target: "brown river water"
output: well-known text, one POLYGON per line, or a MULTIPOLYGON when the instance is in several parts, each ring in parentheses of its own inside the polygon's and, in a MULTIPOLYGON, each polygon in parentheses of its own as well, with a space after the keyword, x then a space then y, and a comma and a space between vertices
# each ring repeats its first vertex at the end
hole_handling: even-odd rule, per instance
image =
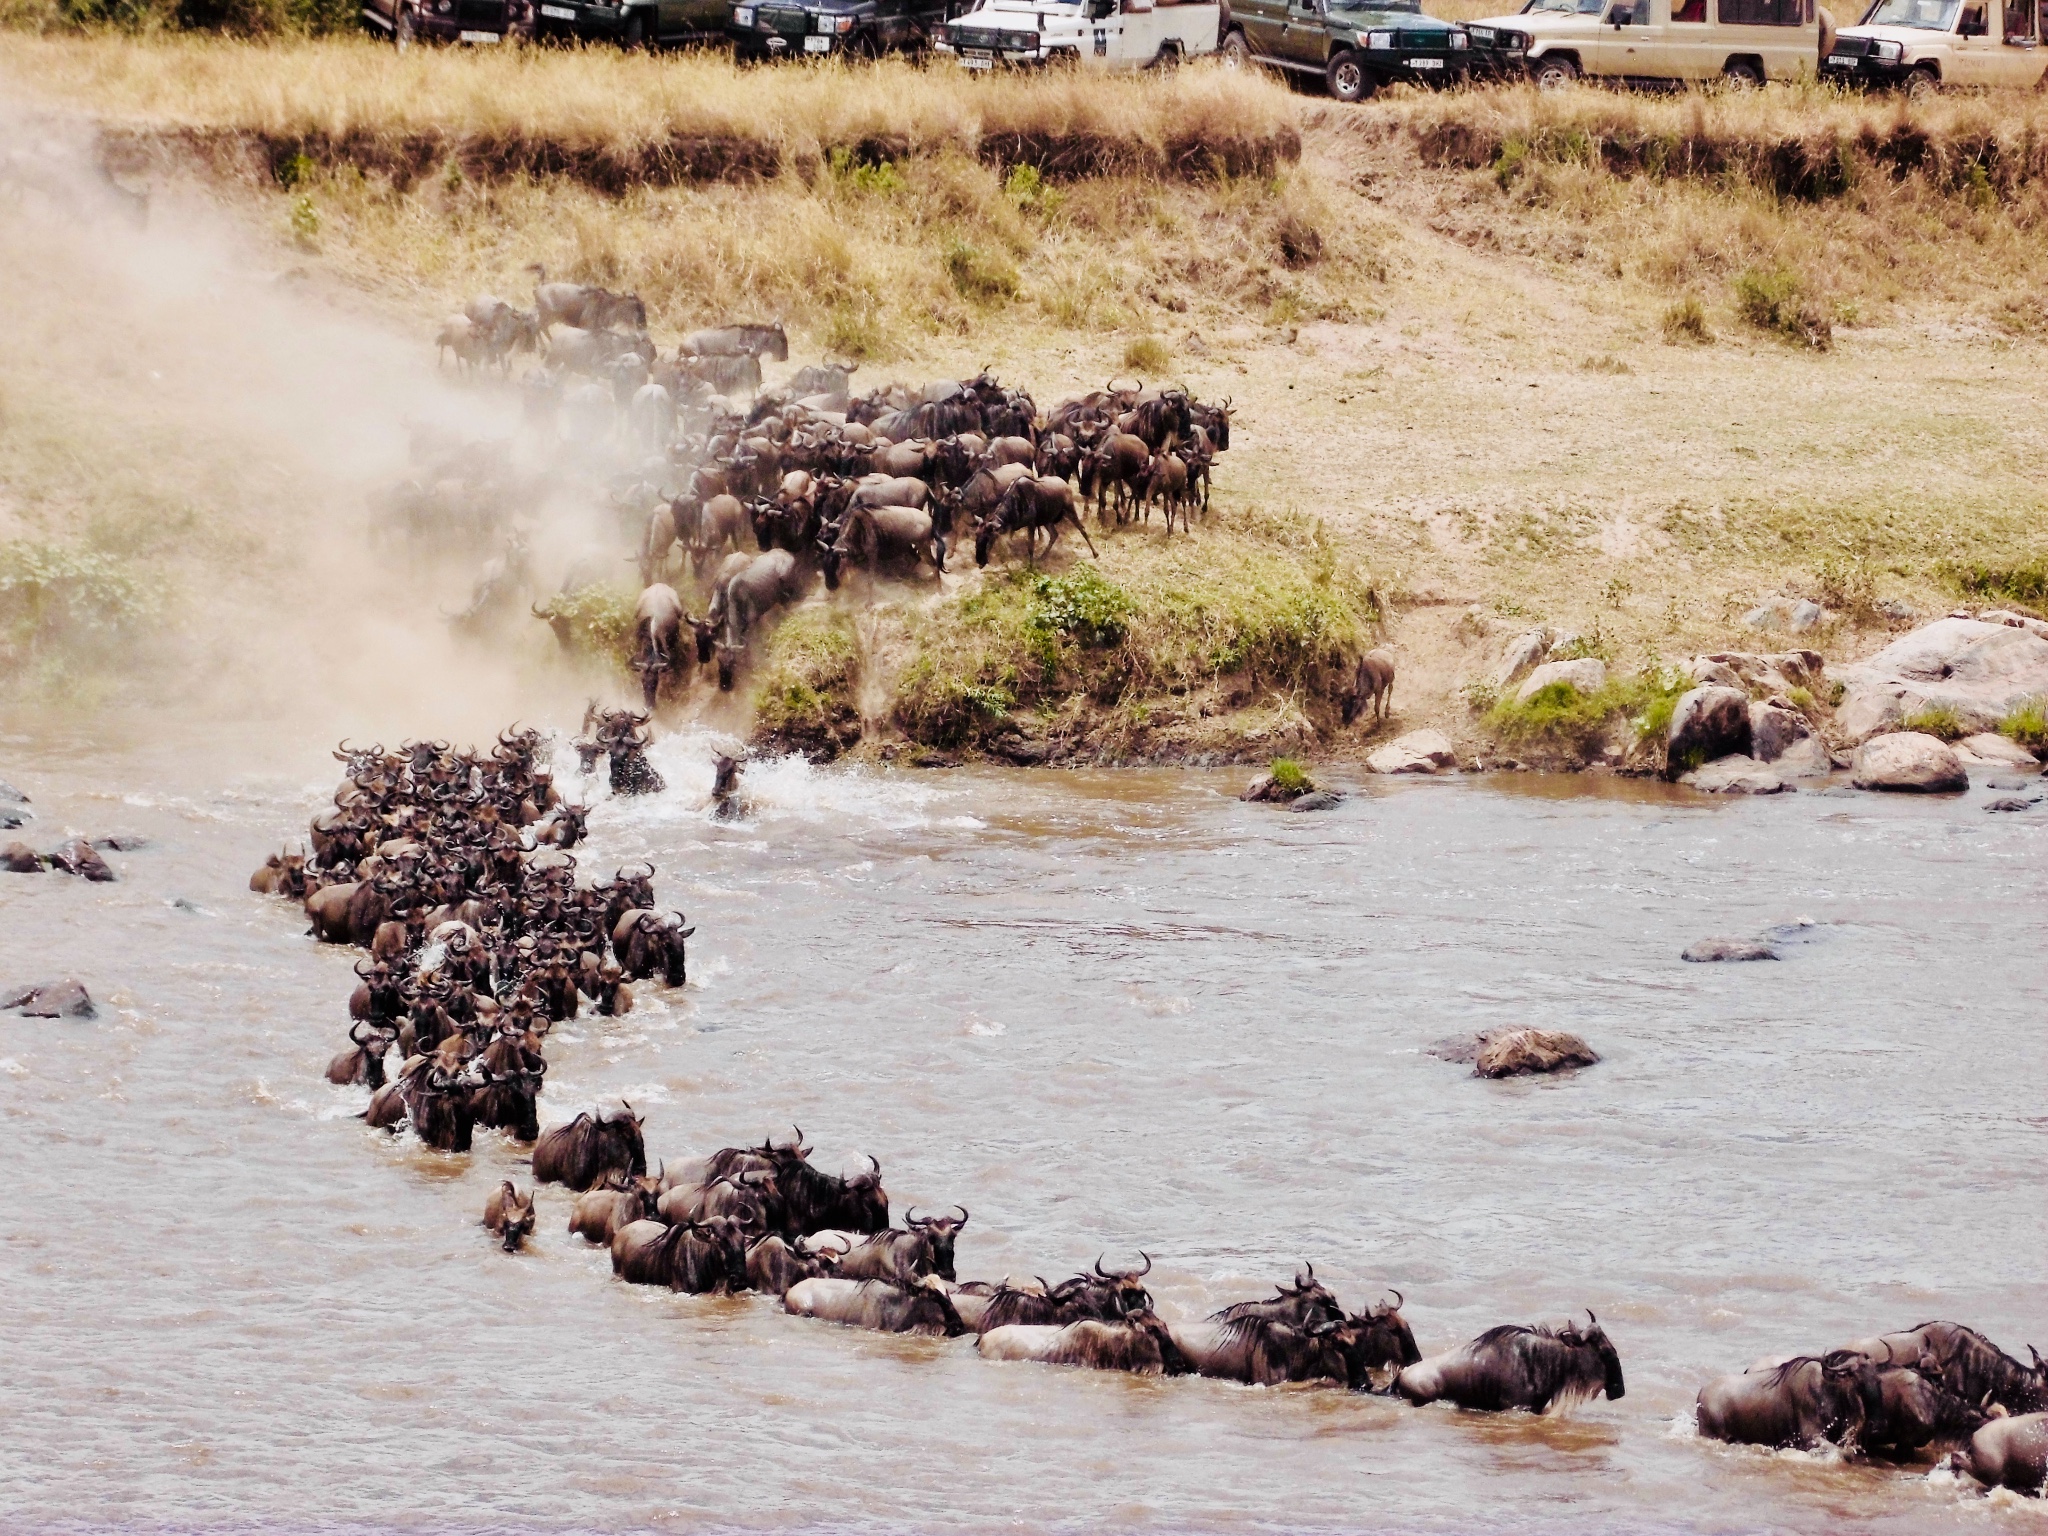
POLYGON ((1239 772, 883 773, 755 764, 748 823, 709 819, 710 739, 682 733, 654 750, 671 790, 641 803, 597 798, 586 870, 651 857, 662 897, 697 923, 688 989, 554 1031, 542 1122, 625 1096, 647 1114, 650 1155, 674 1158, 802 1125, 821 1167, 879 1157, 895 1204, 967 1204, 961 1276, 1048 1275, 1150 1252, 1161 1311, 1185 1316, 1264 1291, 1305 1259, 1355 1308, 1397 1286, 1425 1352, 1503 1323, 1594 1309, 1622 1352, 1629 1392, 1559 1419, 1479 1415, 1315 1388, 1266 1390, 981 1362, 970 1343, 878 1337, 788 1317, 770 1300, 685 1298, 614 1282, 606 1254, 565 1235, 568 1196, 546 1187, 533 1249, 507 1257, 476 1226, 485 1192, 526 1160, 493 1131, 467 1156, 436 1154, 355 1121, 367 1095, 320 1077, 343 1038, 352 952, 313 944, 293 908, 246 893, 246 874, 325 798, 336 770, 321 746, 252 761, 226 746, 117 749, 17 737, 0 742, 0 774, 36 798, 32 836, 134 829, 154 846, 112 856, 119 884, 0 875, 0 981, 78 974, 104 1003, 96 1023, 0 1019, 2 1527, 10 1531, 1047 1530, 2048 1531, 2041 1506, 1934 1475, 1702 1444, 1688 1421, 1698 1385, 1753 1358, 1943 1316, 1975 1323, 2012 1350, 2048 1338, 2042 944, 2048 829, 1980 803, 1811 793, 1713 805, 1660 788, 1529 777, 1364 786, 1323 816, 1238 804, 1239 772), (1517 1020, 1582 1031, 1607 1059, 1570 1079, 1489 1084, 1422 1052, 1437 1037, 1517 1020), (1683 965, 1688 940, 1811 919, 1777 964, 1683 965))

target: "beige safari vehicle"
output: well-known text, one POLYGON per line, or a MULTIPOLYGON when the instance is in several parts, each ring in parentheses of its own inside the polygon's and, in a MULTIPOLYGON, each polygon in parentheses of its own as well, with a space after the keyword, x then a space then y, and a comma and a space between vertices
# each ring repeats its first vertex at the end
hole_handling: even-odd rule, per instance
POLYGON ((1700 82, 1721 79, 1740 85, 1814 77, 1822 29, 1817 0, 1532 0, 1519 14, 1467 23, 1476 45, 1496 47, 1507 57, 1523 54, 1529 74, 1541 88, 1560 88, 1583 76, 1650 83, 1700 82))
POLYGON ((1842 29, 1821 61, 1822 75, 1842 82, 1923 92, 1946 85, 2037 87, 2048 70, 2048 51, 2041 48, 2043 0, 1877 0, 1858 25, 1842 29))

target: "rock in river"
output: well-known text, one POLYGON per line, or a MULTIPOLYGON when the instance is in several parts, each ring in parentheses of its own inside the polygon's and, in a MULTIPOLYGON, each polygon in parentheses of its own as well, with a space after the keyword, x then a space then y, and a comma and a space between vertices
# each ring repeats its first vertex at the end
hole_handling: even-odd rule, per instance
POLYGON ((1674 707, 1667 737, 1667 766, 1673 776, 1686 771, 1689 765, 1711 762, 1731 754, 1747 755, 1750 747, 1749 697, 1741 689, 1718 685, 1703 685, 1683 694, 1674 707))
POLYGON ((9 872, 22 873, 40 872, 43 868, 42 857, 26 843, 15 841, 0 848, 0 868, 9 872))
POLYGON ((91 844, 83 838, 74 838, 47 856, 48 862, 54 867, 94 882, 110 882, 116 879, 115 873, 91 844))
POLYGON ((1835 718, 1837 727, 1854 743, 1880 732, 1901 716, 1929 708, 1951 709, 1969 732, 1992 732, 2002 717, 2029 698, 2048 695, 2048 640, 2025 629, 1954 616, 1932 622, 1894 641, 1865 662, 1837 669, 1834 675, 1846 688, 1835 718))
POLYGON ((1872 737, 1856 750, 1851 779, 1857 789, 1908 792, 1945 793, 1966 791, 1970 787, 1967 773, 1956 752, 1935 736, 1914 732, 1899 732, 1872 737))
POLYGON ((84 985, 68 978, 59 982, 16 988, 0 994, 0 1009, 12 1009, 28 1017, 89 1019, 96 1017, 97 1011, 84 985))
POLYGON ((1681 959, 1691 963, 1774 961, 1780 958, 1777 952, 1767 943, 1757 940, 1728 937, 1711 937, 1695 942, 1682 951, 1681 959))
POLYGON ((1440 731, 1425 729, 1407 733, 1373 752, 1367 759, 1368 770, 1380 774, 1433 773, 1455 769, 1456 759, 1451 743, 1440 731))
POLYGON ((1474 1064, 1475 1075, 1487 1078, 1552 1072, 1594 1064, 1601 1060, 1582 1038, 1568 1032, 1531 1028, 1518 1028, 1490 1033, 1483 1037, 1474 1064))
POLYGON ((1953 745, 1966 766, 1987 765, 1999 768, 2037 769, 2039 765, 2033 753, 2016 742, 1996 733, 1979 733, 1965 737, 1953 745))
POLYGON ((1305 775, 1291 786, 1282 784, 1272 773, 1260 776, 1251 782, 1238 798, 1242 801, 1264 803, 1287 803, 1313 792, 1316 786, 1305 775))
POLYGON ((1309 812, 1325 810, 1334 808, 1342 802, 1342 794, 1332 791, 1317 789, 1294 800, 1287 808, 1291 812, 1309 812))
POLYGON ((1706 793, 1741 794, 1774 794, 1792 790, 1794 786, 1771 764, 1758 762, 1747 755, 1731 754, 1681 776, 1678 783, 1706 793))

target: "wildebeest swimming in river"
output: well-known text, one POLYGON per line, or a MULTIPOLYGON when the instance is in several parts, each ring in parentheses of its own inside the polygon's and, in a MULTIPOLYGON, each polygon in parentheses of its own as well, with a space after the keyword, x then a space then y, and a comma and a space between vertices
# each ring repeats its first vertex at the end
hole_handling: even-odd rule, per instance
POLYGON ((613 1272, 630 1283, 667 1285, 670 1289, 694 1293, 743 1290, 747 1287, 744 1224, 734 1218, 718 1218, 703 1223, 683 1222, 668 1226, 658 1221, 635 1221, 618 1230, 611 1243, 613 1272))
POLYGON ((536 1222, 532 1192, 520 1192, 510 1180, 505 1180, 487 1198, 482 1223, 485 1228, 500 1238, 505 1252, 516 1252, 533 1231, 536 1222))
POLYGON ((968 1221, 966 1207, 955 1207, 960 1213, 957 1219, 945 1216, 917 1219, 913 1208, 904 1217, 907 1230, 879 1232, 843 1256, 834 1271, 841 1277, 852 1279, 881 1279, 907 1286, 930 1274, 947 1281, 955 1281, 955 1245, 958 1234, 968 1221))
POLYGON ((1123 1371, 1143 1375, 1192 1375, 1194 1368, 1165 1324, 1148 1310, 1113 1321, 1087 1319, 1064 1325, 1009 1324, 986 1329, 976 1343, 982 1358, 1123 1371))
POLYGON ((831 1277, 805 1279, 792 1286, 783 1299, 790 1313, 883 1332, 931 1334, 954 1338, 966 1330, 939 1282, 930 1278, 907 1287, 880 1280, 853 1280, 831 1277))
POLYGON ((1152 1299, 1142 1281, 1152 1268, 1150 1256, 1141 1253, 1143 1269, 1117 1272, 1105 1270, 1099 1257, 1092 1273, 1073 1276, 1057 1285, 1033 1290, 1004 1284, 983 1309, 980 1327, 985 1330, 1008 1325, 1060 1326, 1084 1320, 1112 1321, 1152 1311, 1152 1299))
POLYGON ((538 1137, 533 1154, 533 1171, 536 1182, 560 1182, 577 1191, 588 1190, 608 1171, 615 1170, 634 1176, 646 1175, 646 1158, 642 1129, 644 1122, 627 1103, 621 1111, 599 1117, 583 1112, 570 1123, 549 1128, 538 1137))
POLYGON ((2039 1498, 2048 1487, 2048 1411, 1992 1420, 1976 1431, 1967 1446, 1952 1458, 1951 1465, 1989 1488, 2002 1487, 2039 1498))
POLYGON ((1395 1380, 1400 1393, 1417 1406, 1444 1398, 1463 1407, 1491 1411, 1520 1408, 1539 1413, 1564 1409, 1604 1391, 1609 1400, 1623 1397, 1625 1389, 1617 1351, 1590 1311, 1588 1328, 1506 1325, 1492 1329, 1465 1345, 1406 1367, 1395 1380))
POLYGON ((1859 1444, 1864 1428, 1882 1415, 1882 1393, 1877 1364, 1857 1350, 1837 1350, 1822 1356, 1796 1356, 1769 1369, 1723 1376, 1700 1390, 1696 1406, 1697 1431, 1706 1438, 1779 1448, 1812 1448, 1825 1442, 1851 1449, 1859 1444))
POLYGON ((1846 1345, 1883 1365, 1908 1365, 1939 1381, 1950 1391, 1971 1403, 1995 1402, 2014 1415, 2048 1410, 2048 1365, 2030 1345, 2031 1367, 2006 1354, 1982 1333, 1955 1322, 1934 1321, 1846 1345))

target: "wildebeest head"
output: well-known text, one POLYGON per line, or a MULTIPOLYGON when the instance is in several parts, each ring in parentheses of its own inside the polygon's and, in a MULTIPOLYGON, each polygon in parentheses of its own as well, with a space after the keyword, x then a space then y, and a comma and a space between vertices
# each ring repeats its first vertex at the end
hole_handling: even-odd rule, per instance
POLYGON ((975 559, 978 567, 986 567, 996 537, 1003 532, 1003 508, 999 508, 980 521, 975 530, 975 559))
POLYGON ((536 1218, 533 1195, 519 1191, 508 1179, 501 1186, 498 1201, 493 1203, 504 1252, 516 1252, 534 1230, 536 1218))
POLYGON ((1374 1370, 1390 1366, 1397 1370, 1418 1362, 1422 1357, 1411 1330, 1400 1312, 1403 1298, 1396 1290, 1391 1301, 1375 1304, 1365 1312, 1346 1318, 1340 1343, 1350 1368, 1349 1379, 1354 1387, 1370 1387, 1374 1370))
POLYGON ((725 641, 719 641, 715 647, 719 689, 723 692, 730 692, 733 688, 738 662, 743 648, 725 641))
POLYGON ((1153 1307, 1152 1299, 1142 1281, 1154 1265, 1149 1255, 1141 1251, 1142 1268, 1128 1271, 1109 1271, 1104 1269, 1100 1255, 1093 1271, 1094 1277, 1109 1287, 1112 1315, 1127 1317, 1151 1311, 1153 1307))
MULTIPOLYGON (((1589 1325, 1582 1331, 1574 1325, 1566 1325, 1557 1336, 1565 1343, 1593 1352, 1598 1358, 1602 1367, 1604 1391, 1609 1400, 1618 1400, 1624 1395, 1625 1387, 1618 1352, 1589 1308, 1588 1313, 1589 1325)), ((1873 1370, 1870 1390, 1873 1395, 1876 1391, 1875 1374, 1873 1370)))
POLYGON ((955 1248, 957 1237, 970 1218, 966 1207, 956 1205, 959 1217, 944 1216, 920 1219, 915 1217, 913 1207, 906 1213, 905 1224, 908 1230, 922 1236, 928 1244, 930 1253, 930 1271, 949 1282, 956 1281, 955 1248))

